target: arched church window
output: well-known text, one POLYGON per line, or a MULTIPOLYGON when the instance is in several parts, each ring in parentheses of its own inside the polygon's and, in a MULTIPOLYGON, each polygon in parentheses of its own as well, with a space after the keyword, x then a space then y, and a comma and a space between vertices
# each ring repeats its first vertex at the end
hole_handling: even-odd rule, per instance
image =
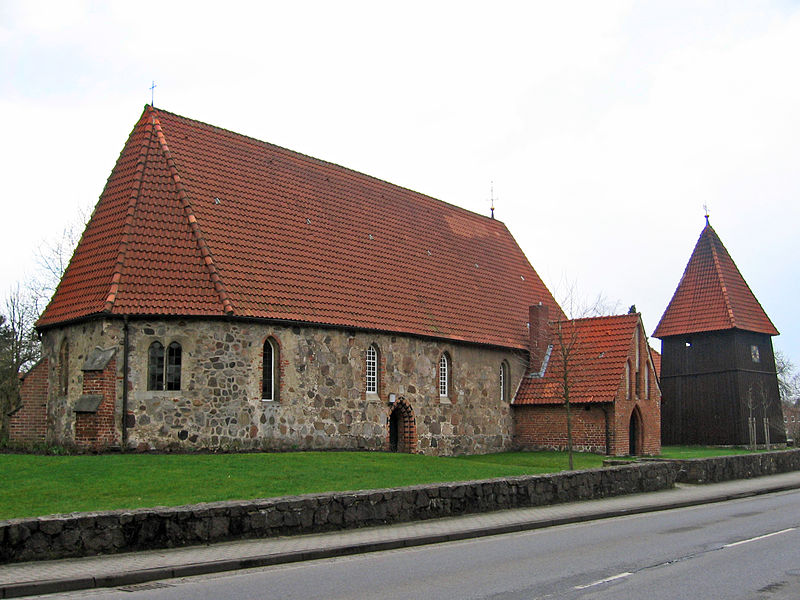
POLYGON ((439 393, 440 397, 449 397, 450 387, 450 373, 451 369, 450 360, 448 355, 445 351, 442 355, 439 362, 438 376, 439 388, 439 393))
POLYGON ((163 390, 164 370, 164 347, 160 342, 156 341, 151 343, 148 352, 148 390, 157 391, 163 390))
POLYGON ((148 382, 147 389, 153 391, 175 391, 181 389, 182 348, 178 342, 171 342, 166 349, 160 341, 153 341, 148 350, 148 382))
POLYGON ((263 351, 262 372, 262 401, 273 401, 278 399, 279 353, 279 348, 277 342, 272 338, 267 338, 264 343, 263 351))
POLYGON ((378 358, 379 354, 376 346, 373 344, 367 348, 366 357, 366 393, 378 393, 379 376, 378 363, 378 358))
POLYGON ((167 348, 167 354, 165 378, 165 389, 172 391, 181 389, 181 377, 182 355, 182 349, 180 344, 176 342, 171 342, 167 348))
POLYGON ((505 361, 503 361, 500 366, 499 376, 500 386, 500 401, 505 402, 509 400, 508 385, 508 363, 505 361))

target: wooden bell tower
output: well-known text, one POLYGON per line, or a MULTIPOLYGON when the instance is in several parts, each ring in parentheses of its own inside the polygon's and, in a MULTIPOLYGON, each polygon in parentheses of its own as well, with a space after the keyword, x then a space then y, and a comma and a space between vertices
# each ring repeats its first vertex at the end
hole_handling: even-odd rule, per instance
POLYGON ((757 444, 764 444, 768 435, 770 444, 782 444, 786 441, 771 337, 779 334, 743 278, 706 216, 706 225, 700 236, 678 286, 654 333, 662 342, 661 388, 662 392, 662 444, 747 445, 754 438, 757 444))

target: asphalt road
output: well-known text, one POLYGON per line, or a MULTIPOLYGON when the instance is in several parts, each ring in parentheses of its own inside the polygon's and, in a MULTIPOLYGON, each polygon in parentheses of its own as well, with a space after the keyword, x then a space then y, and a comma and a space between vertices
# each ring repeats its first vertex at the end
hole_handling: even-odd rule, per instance
POLYGON ((570 599, 760 599, 800 599, 800 491, 791 491, 728 502, 571 525, 514 534, 340 558, 146 584, 124 588, 76 592, 59 598, 123 598, 132 600, 215 599, 390 599, 394 598, 524 600, 543 598, 570 599))

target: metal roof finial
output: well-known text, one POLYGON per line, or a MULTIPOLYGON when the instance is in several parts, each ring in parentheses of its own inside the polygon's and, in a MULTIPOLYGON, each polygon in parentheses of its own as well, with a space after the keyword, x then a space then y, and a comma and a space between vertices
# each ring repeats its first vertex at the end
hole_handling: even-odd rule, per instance
POLYGON ((706 222, 707 227, 709 224, 709 211, 708 206, 705 202, 703 205, 704 213, 704 215, 706 222))
POLYGON ((150 88, 151 92, 151 107, 155 108, 154 107, 154 90, 157 86, 153 80, 150 88))
POLYGON ((491 214, 491 218, 494 219, 494 209, 495 211, 494 203, 495 199, 493 191, 493 181, 491 181, 490 184, 490 196, 491 208, 490 206, 491 214))

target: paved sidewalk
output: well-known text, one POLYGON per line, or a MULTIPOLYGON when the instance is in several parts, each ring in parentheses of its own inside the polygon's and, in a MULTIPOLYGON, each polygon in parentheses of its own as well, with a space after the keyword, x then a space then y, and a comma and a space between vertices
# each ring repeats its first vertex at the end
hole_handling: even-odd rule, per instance
POLYGON ((702 504, 792 489, 800 489, 800 471, 784 474, 705 485, 679 485, 672 490, 532 508, 518 509, 393 525, 319 534, 240 541, 193 547, 81 558, 0 565, 0 599, 99 587, 114 587, 165 579, 398 548, 526 530, 584 521, 702 504))

